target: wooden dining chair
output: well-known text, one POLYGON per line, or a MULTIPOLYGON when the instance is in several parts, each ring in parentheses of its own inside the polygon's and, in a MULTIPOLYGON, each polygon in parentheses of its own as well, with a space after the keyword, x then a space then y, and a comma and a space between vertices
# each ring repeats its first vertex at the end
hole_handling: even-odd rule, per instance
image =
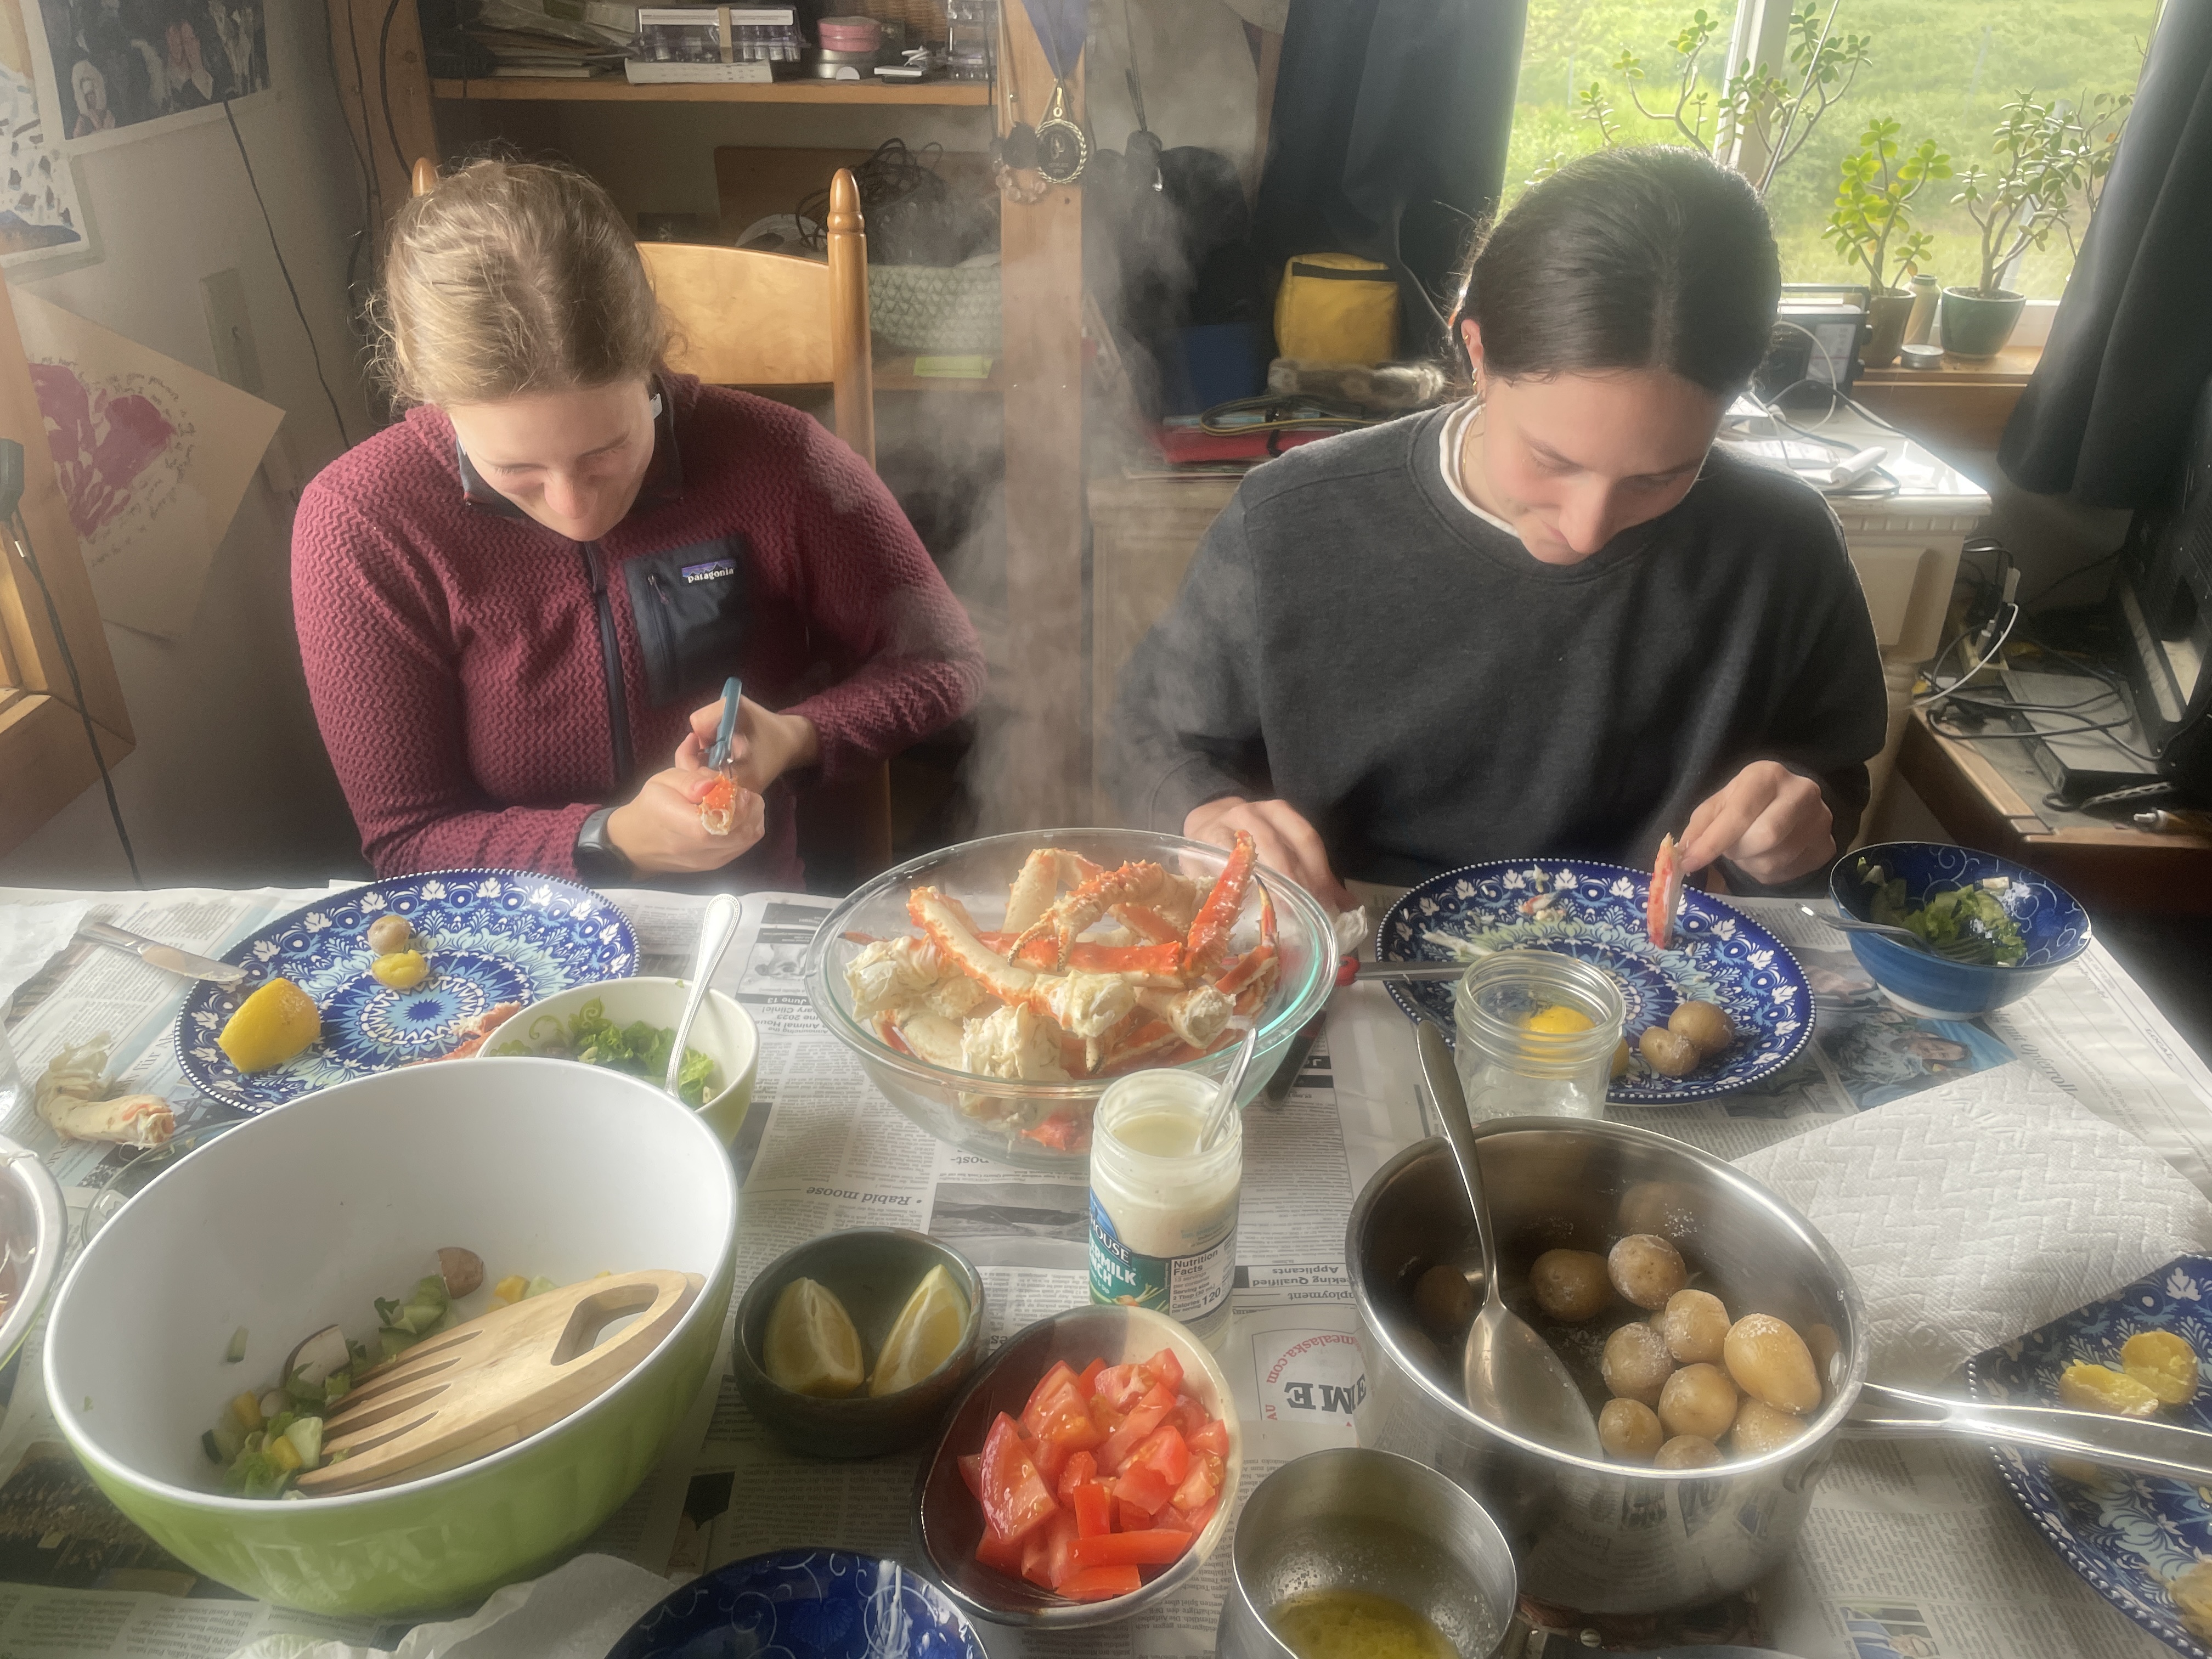
MULTIPOLYGON (((875 463, 872 353, 865 229, 857 182, 850 169, 838 169, 831 181, 826 234, 827 263, 781 254, 710 245, 641 242, 640 252, 675 337, 667 356, 668 367, 714 384, 754 387, 830 386, 836 434, 872 468, 875 463)), ((881 763, 856 778, 801 791, 796 805, 801 857, 833 881, 862 881, 890 866, 893 843, 889 767, 881 763)), ((435 187, 436 165, 424 157, 413 168, 413 192, 419 196, 435 187)))

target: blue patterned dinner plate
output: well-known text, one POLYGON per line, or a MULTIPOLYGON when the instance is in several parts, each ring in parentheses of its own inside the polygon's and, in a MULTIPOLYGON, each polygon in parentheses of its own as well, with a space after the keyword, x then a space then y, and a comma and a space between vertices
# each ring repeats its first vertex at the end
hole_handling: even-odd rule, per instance
MULTIPOLYGON (((2008 1448, 1992 1447, 2000 1473, 2018 1503, 2067 1562, 2103 1596, 2152 1633, 2193 1659, 2212 1659, 2212 1652, 2185 1630, 2166 1589, 2166 1582, 2212 1555, 2212 1491, 2181 1482, 2123 1471, 2099 1471, 2092 1482, 2055 1474, 2043 1457, 2008 1448)), ((1967 1390, 1978 1401, 2046 1406, 2059 1405, 2056 1379, 2065 1366, 2078 1360, 2118 1367, 2120 1345, 2139 1331, 2167 1330, 2183 1338, 2201 1357, 2212 1358, 2212 1259, 2185 1255, 2107 1298, 2062 1316, 2017 1340, 1979 1354, 1966 1364, 1967 1390)), ((2160 1409, 2160 1421, 2212 1431, 2212 1392, 2201 1386, 2194 1400, 2160 1409)))
POLYGON ((636 947, 627 918, 605 896, 568 880, 510 871, 439 871, 352 889, 307 904, 231 949, 222 959, 246 969, 246 979, 234 988, 200 981, 187 998, 175 1029, 175 1049, 185 1076, 210 1097, 247 1112, 261 1111, 319 1089, 447 1052, 460 1042, 465 1027, 499 1004, 527 1004, 577 985, 635 974, 636 947), (216 1036, 241 1002, 270 978, 282 975, 304 989, 321 1011, 322 1037, 302 1054, 279 1066, 249 1074, 235 1070, 216 1043, 216 1036), (406 992, 386 988, 368 972, 376 954, 365 938, 369 923, 389 913, 406 917, 429 960, 429 977, 406 992))
MULTIPOLYGON (((1695 890, 1686 890, 1674 946, 1662 951, 1650 945, 1646 927, 1650 873, 1600 861, 1546 859, 1492 861, 1447 872, 1413 889, 1385 915, 1376 933, 1376 957, 1385 962, 1438 962, 1504 949, 1543 949, 1581 958, 1608 971, 1621 989, 1632 1057, 1628 1070, 1608 1089, 1608 1102, 1626 1106, 1659 1106, 1726 1094, 1771 1079, 1795 1059, 1811 1033, 1814 997, 1800 965, 1779 940, 1742 913, 1695 890), (1635 1036, 1686 1000, 1712 1001, 1725 1009, 1739 1036, 1728 1051, 1686 1078, 1672 1079, 1654 1073, 1633 1050, 1635 1036)), ((1409 1018, 1429 1018, 1452 1030, 1452 982, 1385 983, 1409 1018)))
POLYGON ((917 1573, 894 1562, 834 1549, 793 1549, 741 1559, 687 1583, 644 1614, 608 1655, 608 1659, 986 1659, 985 1650, 963 1617, 943 1594, 917 1573))

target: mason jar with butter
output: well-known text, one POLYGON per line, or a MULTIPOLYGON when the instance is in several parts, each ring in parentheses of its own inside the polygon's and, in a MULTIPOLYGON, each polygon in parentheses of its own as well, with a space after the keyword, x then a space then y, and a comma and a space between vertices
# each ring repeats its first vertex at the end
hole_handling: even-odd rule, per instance
POLYGON ((1135 1073, 1115 1081, 1103 1093, 1094 1114, 1091 1170, 1089 1267, 1092 1302, 1147 1307, 1176 1319, 1212 1347, 1226 1336, 1236 1265, 1236 1231, 1241 1188, 1241 1121, 1233 1111, 1218 1143, 1202 1149, 1199 1142, 1219 1084, 1190 1071, 1159 1069, 1135 1073))

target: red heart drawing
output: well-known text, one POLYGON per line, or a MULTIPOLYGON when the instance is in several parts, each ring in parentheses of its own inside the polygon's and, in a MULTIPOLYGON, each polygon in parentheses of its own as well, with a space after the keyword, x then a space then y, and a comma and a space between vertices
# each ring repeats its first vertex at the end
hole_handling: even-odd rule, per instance
POLYGON ((78 536, 88 540, 126 510, 147 469, 168 448, 177 435, 174 425, 149 398, 139 392, 113 392, 89 388, 70 365, 33 362, 29 367, 61 488, 78 536))

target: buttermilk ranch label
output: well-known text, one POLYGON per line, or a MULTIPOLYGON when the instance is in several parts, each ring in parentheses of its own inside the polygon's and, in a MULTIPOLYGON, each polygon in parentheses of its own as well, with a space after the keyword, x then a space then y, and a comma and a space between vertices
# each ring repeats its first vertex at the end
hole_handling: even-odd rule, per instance
POLYGON ((1233 1285, 1236 1264, 1234 1208, 1231 1209, 1227 1228, 1218 1239, 1194 1254, 1162 1258, 1133 1250, 1122 1240, 1095 1191, 1091 1194, 1089 1261, 1091 1302, 1146 1307, 1189 1325, 1217 1312, 1225 1304, 1233 1285))

